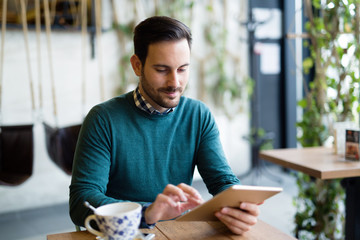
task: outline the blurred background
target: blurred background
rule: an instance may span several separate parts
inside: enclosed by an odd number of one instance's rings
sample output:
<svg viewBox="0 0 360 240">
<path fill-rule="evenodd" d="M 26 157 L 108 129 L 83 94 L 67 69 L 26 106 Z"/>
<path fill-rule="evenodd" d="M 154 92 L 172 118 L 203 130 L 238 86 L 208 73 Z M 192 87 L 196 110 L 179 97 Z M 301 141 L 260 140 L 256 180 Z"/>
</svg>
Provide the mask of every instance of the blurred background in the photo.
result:
<svg viewBox="0 0 360 240">
<path fill-rule="evenodd" d="M 221 138 L 230 166 L 244 183 L 283 186 L 285 190 L 283 196 L 269 208 L 274 210 L 263 217 L 291 235 L 294 210 L 291 198 L 298 193 L 294 178 L 289 172 L 258 160 L 258 150 L 269 148 L 289 148 L 306 145 L 306 133 L 312 131 L 322 138 L 315 145 L 328 145 L 332 143 L 331 126 L 326 125 L 326 132 L 319 132 L 302 120 L 309 120 L 303 112 L 306 107 L 296 104 L 306 97 L 322 95 L 316 93 L 329 93 L 328 100 L 341 96 L 329 88 L 309 95 L 313 88 L 311 82 L 316 82 L 316 69 L 321 69 L 317 63 L 311 47 L 316 36 L 311 34 L 312 19 L 342 19 L 338 27 L 347 37 L 331 36 L 335 41 L 344 43 L 339 58 L 342 66 L 323 70 L 331 76 L 339 76 L 339 69 L 352 69 L 352 74 L 345 71 L 344 75 L 353 77 L 343 89 L 353 89 L 347 94 L 356 98 L 353 102 L 357 103 L 358 97 L 355 93 L 359 86 L 355 84 L 359 78 L 359 61 L 350 61 L 358 50 L 351 50 L 353 39 L 358 45 L 359 27 L 351 18 L 358 19 L 359 3 L 339 1 L 221 0 L 9 0 L 1 0 L 1 54 L 0 123 L 2 127 L 2 142 L 0 165 L 0 221 L 5 222 L 13 221 L 15 225 L 41 218 L 48 223 L 38 222 L 45 227 L 35 227 L 22 235 L 6 235 L 14 239 L 34 239 L 45 234 L 71 229 L 72 225 L 67 213 L 68 189 L 71 178 L 71 166 L 73 146 L 83 119 L 91 107 L 101 102 L 134 89 L 138 82 L 132 71 L 129 60 L 133 53 L 132 34 L 134 26 L 147 17 L 155 15 L 167 15 L 181 20 L 192 29 L 193 39 L 190 80 L 185 95 L 202 100 L 210 107 L 220 128 Z M 12 148 L 4 145 L 7 130 L 18 136 L 23 135 L 28 137 Z M 199 175 L 195 172 L 194 183 L 207 196 Z M 319 44 L 323 59 L 329 55 L 329 49 Z M 335 89 L 339 79 L 327 77 L 333 81 L 326 86 Z M 15 226 L 10 222 L 3 227 L 15 234 Z M 272 221 L 275 209 L 282 220 Z M 348 10 L 337 16 L 334 12 L 344 8 Z M 46 216 L 59 216 L 59 219 L 46 220 Z M 265 175 L 265 168 L 270 168 L 271 175 Z M 323 22 L 322 34 L 327 35 Z M 17 160 L 8 155 L 20 155 Z M 342 120 L 338 117 L 328 122 Z M 354 112 L 355 104 L 349 111 Z M 66 139 L 71 134 L 71 140 Z"/>
</svg>

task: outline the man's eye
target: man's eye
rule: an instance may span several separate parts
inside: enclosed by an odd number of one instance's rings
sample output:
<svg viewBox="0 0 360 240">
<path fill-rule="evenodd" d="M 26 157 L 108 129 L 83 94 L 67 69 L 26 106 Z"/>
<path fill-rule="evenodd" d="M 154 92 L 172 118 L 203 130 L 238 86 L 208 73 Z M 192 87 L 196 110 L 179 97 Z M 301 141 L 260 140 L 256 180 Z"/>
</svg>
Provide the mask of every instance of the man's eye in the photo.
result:
<svg viewBox="0 0 360 240">
<path fill-rule="evenodd" d="M 178 72 L 184 72 L 188 69 L 186 68 L 182 68 L 178 69 Z"/>
<path fill-rule="evenodd" d="M 167 71 L 166 69 L 156 69 L 157 72 L 163 73 Z"/>
</svg>

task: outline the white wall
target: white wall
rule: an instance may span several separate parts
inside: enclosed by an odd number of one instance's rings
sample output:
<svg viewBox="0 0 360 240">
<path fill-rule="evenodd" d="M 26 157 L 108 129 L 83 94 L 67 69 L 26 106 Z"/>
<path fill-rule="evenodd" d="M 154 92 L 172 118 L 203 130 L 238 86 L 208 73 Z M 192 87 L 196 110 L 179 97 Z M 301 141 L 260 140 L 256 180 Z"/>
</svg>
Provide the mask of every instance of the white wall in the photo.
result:
<svg viewBox="0 0 360 240">
<path fill-rule="evenodd" d="M 41 206 L 68 201 L 68 186 L 71 178 L 64 173 L 51 161 L 46 152 L 44 130 L 42 124 L 43 120 L 51 125 L 56 126 L 53 110 L 48 55 L 45 34 L 41 36 L 42 45 L 41 49 L 42 53 L 42 86 L 44 97 L 43 101 L 44 107 L 41 111 L 39 107 L 39 74 L 37 68 L 37 60 L 36 37 L 34 32 L 30 32 L 29 36 L 32 76 L 35 88 L 36 111 L 32 111 L 31 104 L 28 69 L 27 67 L 23 36 L 22 31 L 10 31 L 6 32 L 2 100 L 2 125 L 34 124 L 34 169 L 32 177 L 20 186 L 14 187 L 0 186 L 0 212 L 5 212 L 17 209 Z M 87 101 L 84 107 L 81 98 L 82 94 L 81 83 L 82 78 L 81 39 L 81 34 L 77 32 L 55 32 L 51 34 L 54 77 L 56 87 L 57 117 L 58 127 L 62 127 L 80 123 L 90 107 L 100 102 L 99 82 L 99 71 L 97 59 L 91 59 L 89 48 L 86 63 L 86 95 Z M 103 36 L 104 55 L 103 63 L 106 92 L 106 99 L 114 95 L 114 87 L 119 80 L 117 61 L 118 56 L 117 45 L 117 39 L 111 31 Z"/>
<path fill-rule="evenodd" d="M 46 46 L 46 36 L 43 32 L 41 36 L 42 87 L 44 92 L 44 107 L 42 111 L 36 110 L 34 115 L 31 107 L 30 98 L 29 79 L 22 30 L 10 30 L 6 32 L 2 100 L 2 125 L 14 125 L 28 123 L 34 123 L 34 169 L 32 177 L 20 186 L 14 187 L 0 186 L 0 212 L 6 212 L 67 202 L 70 177 L 56 167 L 48 157 L 45 147 L 44 130 L 42 124 L 43 120 L 55 126 L 53 110 L 50 80 L 48 53 Z M 81 101 L 81 81 L 82 77 L 81 36 L 80 32 L 53 32 L 51 36 L 52 44 L 52 55 L 54 63 L 54 79 L 56 83 L 56 101 L 58 105 L 58 127 L 66 126 L 79 123 L 90 107 L 100 102 L 99 89 L 99 69 L 97 59 L 90 59 L 89 45 L 87 46 L 88 56 L 86 60 L 86 95 L 87 101 L 84 107 Z M 210 106 L 214 111 L 216 119 L 220 129 L 222 142 L 231 167 L 236 174 L 240 174 L 246 171 L 250 166 L 249 157 L 249 144 L 241 138 L 249 133 L 249 119 L 247 110 L 230 119 Z M 114 32 L 105 32 L 102 39 L 103 64 L 106 92 L 106 99 L 115 95 L 114 90 L 120 81 L 117 63 L 120 54 L 116 37 Z M 39 106 L 39 93 L 38 89 L 39 77 L 35 33 L 31 31 L 29 37 L 32 76 L 35 88 L 36 106 Z M 196 71 L 194 70 L 190 80 L 190 86 L 187 92 L 189 96 L 196 98 Z M 194 179 L 199 179 L 198 173 Z M 200 43 L 194 42 L 195 46 Z"/>
</svg>

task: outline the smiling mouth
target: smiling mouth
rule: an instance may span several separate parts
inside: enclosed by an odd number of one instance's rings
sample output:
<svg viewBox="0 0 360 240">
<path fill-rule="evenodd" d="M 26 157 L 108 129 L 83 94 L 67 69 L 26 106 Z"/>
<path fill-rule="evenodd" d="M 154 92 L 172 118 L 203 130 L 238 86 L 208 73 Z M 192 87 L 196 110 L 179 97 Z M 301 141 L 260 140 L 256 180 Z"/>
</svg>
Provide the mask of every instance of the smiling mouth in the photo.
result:
<svg viewBox="0 0 360 240">
<path fill-rule="evenodd" d="M 160 91 L 164 93 L 171 98 L 175 98 L 177 96 L 177 92 L 181 93 L 181 89 L 179 88 L 167 88 L 163 89 Z"/>
<path fill-rule="evenodd" d="M 171 99 L 175 99 L 177 95 L 177 92 L 175 91 L 170 92 L 168 91 L 164 91 L 165 94 Z"/>
</svg>

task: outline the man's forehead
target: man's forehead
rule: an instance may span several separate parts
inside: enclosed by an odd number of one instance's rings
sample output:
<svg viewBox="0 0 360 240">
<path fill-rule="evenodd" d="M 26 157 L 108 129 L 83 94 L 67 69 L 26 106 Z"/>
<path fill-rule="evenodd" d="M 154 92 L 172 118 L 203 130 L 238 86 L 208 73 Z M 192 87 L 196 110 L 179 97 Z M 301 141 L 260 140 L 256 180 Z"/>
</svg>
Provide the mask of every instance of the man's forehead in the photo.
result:
<svg viewBox="0 0 360 240">
<path fill-rule="evenodd" d="M 185 38 L 184 41 L 180 40 L 181 41 L 161 42 L 150 45 L 149 46 L 146 62 L 150 62 L 150 65 L 158 65 L 169 66 L 175 64 L 178 66 L 189 65 L 190 61 L 190 49 Z"/>
</svg>

